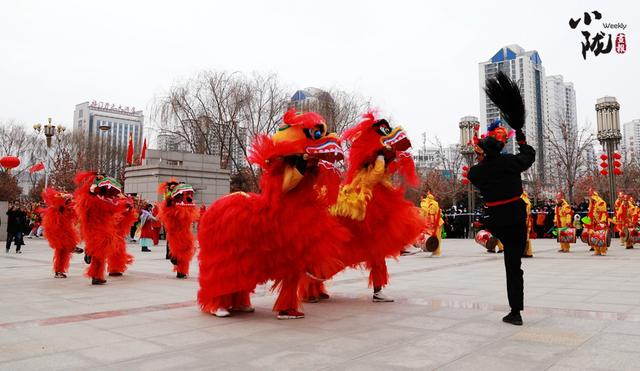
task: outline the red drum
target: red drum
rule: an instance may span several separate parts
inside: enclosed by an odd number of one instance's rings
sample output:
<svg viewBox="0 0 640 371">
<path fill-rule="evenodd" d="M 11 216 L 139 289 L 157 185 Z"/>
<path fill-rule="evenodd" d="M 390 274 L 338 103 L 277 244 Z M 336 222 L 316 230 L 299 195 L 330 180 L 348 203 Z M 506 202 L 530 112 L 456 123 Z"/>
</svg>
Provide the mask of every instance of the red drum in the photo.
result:
<svg viewBox="0 0 640 371">
<path fill-rule="evenodd" d="M 475 241 L 482 246 L 488 250 L 493 251 L 495 251 L 495 248 L 498 242 L 498 239 L 493 236 L 489 231 L 485 230 L 481 230 L 476 234 L 475 239 Z"/>
<path fill-rule="evenodd" d="M 582 242 L 586 244 L 589 244 L 589 238 L 590 230 L 588 229 L 584 229 L 580 237 Z"/>
<path fill-rule="evenodd" d="M 611 242 L 611 235 L 609 231 L 607 230 L 596 230 L 598 231 L 593 231 L 589 239 L 590 243 L 590 245 L 597 247 L 609 247 Z"/>
<path fill-rule="evenodd" d="M 567 227 L 559 229 L 557 240 L 560 243 L 576 243 L 577 238 L 576 235 L 576 228 Z"/>
<path fill-rule="evenodd" d="M 437 237 L 426 234 L 426 241 L 424 246 L 423 251 L 431 252 L 435 252 L 438 248 L 439 246 L 439 242 L 437 238 Z"/>
</svg>

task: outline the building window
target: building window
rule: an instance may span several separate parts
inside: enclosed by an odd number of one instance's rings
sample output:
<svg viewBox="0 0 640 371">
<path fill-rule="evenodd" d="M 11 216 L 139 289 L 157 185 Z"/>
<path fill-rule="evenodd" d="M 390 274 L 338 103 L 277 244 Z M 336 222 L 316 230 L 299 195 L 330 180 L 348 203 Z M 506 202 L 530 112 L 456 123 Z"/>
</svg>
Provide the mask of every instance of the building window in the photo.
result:
<svg viewBox="0 0 640 371">
<path fill-rule="evenodd" d="M 81 118 L 83 117 L 83 111 L 81 108 L 79 111 L 78 117 Z"/>
</svg>

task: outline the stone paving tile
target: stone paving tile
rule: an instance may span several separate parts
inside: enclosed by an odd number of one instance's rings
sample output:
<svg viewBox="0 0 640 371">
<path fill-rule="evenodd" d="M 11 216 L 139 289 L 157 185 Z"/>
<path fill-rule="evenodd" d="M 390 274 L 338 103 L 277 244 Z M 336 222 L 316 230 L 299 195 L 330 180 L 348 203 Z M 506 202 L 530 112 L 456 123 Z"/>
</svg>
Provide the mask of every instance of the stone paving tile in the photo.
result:
<svg viewBox="0 0 640 371">
<path fill-rule="evenodd" d="M 194 370 L 311 369 L 333 370 L 464 369 L 516 370 L 527 369 L 571 370 L 602 369 L 637 369 L 640 362 L 640 286 L 637 276 L 640 252 L 614 248 L 607 259 L 592 258 L 579 243 L 571 254 L 557 254 L 554 241 L 535 241 L 535 259 L 525 260 L 525 326 L 515 327 L 500 322 L 507 309 L 502 255 L 486 254 L 470 241 L 445 240 L 442 258 L 430 259 L 420 254 L 389 262 L 391 281 L 385 292 L 397 299 L 395 303 L 372 303 L 365 271 L 348 270 L 327 283 L 332 296 L 328 302 L 304 305 L 305 320 L 277 321 L 271 308 L 276 298 L 267 285 L 258 286 L 252 300 L 257 312 L 221 319 L 200 312 L 194 301 L 197 288 L 197 264 L 193 263 L 191 279 L 175 280 L 169 263 L 163 259 L 164 245 L 144 255 L 136 245 L 128 247 L 137 260 L 124 277 L 110 280 L 105 287 L 93 287 L 82 274 L 87 265 L 74 255 L 68 280 L 53 280 L 50 267 L 51 251 L 42 240 L 30 240 L 23 255 L 0 255 L 0 279 L 3 283 L 0 300 L 0 370 L 77 369 L 117 370 L 182 369 Z"/>
</svg>

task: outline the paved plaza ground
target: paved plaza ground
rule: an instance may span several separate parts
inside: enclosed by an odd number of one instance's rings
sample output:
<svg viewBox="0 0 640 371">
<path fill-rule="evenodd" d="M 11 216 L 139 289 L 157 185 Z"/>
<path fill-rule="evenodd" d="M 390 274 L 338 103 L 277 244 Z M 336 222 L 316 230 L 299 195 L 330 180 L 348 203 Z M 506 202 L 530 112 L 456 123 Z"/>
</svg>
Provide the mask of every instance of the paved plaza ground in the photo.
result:
<svg viewBox="0 0 640 371">
<path fill-rule="evenodd" d="M 51 270 L 51 251 L 43 240 L 28 240 L 22 255 L 0 252 L 0 370 L 50 370 L 61 369 L 130 370 L 192 369 L 259 370 L 379 370 L 402 369 L 485 370 L 531 370 L 640 369 L 640 249 L 626 250 L 616 244 L 606 257 L 592 257 L 580 241 L 569 254 L 556 253 L 557 245 L 551 240 L 535 240 L 535 257 L 524 261 L 526 288 L 524 326 L 518 327 L 500 322 L 507 309 L 502 255 L 487 253 L 470 240 L 445 240 L 441 258 L 428 258 L 425 253 L 400 258 L 398 262 L 390 261 L 391 283 L 386 292 L 397 299 L 395 303 L 372 303 L 364 272 L 350 270 L 328 283 L 332 296 L 330 301 L 304 305 L 306 319 L 278 321 L 270 310 L 275 297 L 263 286 L 254 294 L 255 313 L 220 319 L 200 312 L 194 301 L 197 289 L 197 262 L 192 262 L 193 276 L 187 280 L 177 280 L 164 257 L 164 246 L 155 247 L 152 253 L 140 253 L 138 245 L 128 245 L 137 260 L 124 277 L 111 278 L 106 286 L 94 286 L 81 274 L 85 266 L 80 255 L 74 255 L 69 279 L 54 279 Z"/>
</svg>

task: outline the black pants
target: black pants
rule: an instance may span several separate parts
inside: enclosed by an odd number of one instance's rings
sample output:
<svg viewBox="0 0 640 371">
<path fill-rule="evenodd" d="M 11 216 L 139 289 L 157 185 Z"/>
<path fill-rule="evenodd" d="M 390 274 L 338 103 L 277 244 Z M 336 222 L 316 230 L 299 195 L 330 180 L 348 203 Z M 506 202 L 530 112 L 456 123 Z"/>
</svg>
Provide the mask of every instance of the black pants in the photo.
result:
<svg viewBox="0 0 640 371">
<path fill-rule="evenodd" d="M 492 227 L 491 232 L 504 244 L 504 258 L 506 273 L 507 292 L 509 304 L 512 310 L 523 310 L 524 298 L 524 284 L 523 271 L 521 268 L 521 258 L 525 250 L 527 237 L 526 232 L 526 222 L 520 224 L 502 227 Z"/>
<path fill-rule="evenodd" d="M 6 244 L 6 248 L 7 252 L 10 248 L 10 247 L 13 240 L 16 246 L 16 251 L 20 251 L 22 245 L 24 245 L 22 232 L 8 232 Z"/>
</svg>

